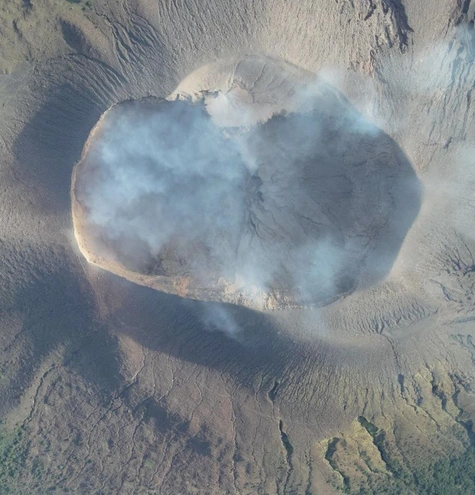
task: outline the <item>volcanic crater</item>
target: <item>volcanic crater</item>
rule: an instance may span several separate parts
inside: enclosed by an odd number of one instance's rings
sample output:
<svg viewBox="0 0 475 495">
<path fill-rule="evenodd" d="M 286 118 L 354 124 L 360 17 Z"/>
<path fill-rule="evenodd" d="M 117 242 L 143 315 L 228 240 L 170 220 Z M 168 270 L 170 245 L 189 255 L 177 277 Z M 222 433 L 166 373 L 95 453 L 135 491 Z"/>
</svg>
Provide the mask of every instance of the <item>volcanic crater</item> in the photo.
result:
<svg viewBox="0 0 475 495">
<path fill-rule="evenodd" d="M 139 284 L 194 299 L 228 302 L 269 309 L 307 305 L 324 305 L 357 289 L 379 282 L 389 272 L 406 233 L 418 212 L 420 204 L 419 183 L 410 163 L 392 139 L 358 113 L 336 89 L 301 70 L 302 77 L 283 89 L 256 92 L 250 80 L 228 82 L 228 87 L 175 93 L 168 99 L 149 98 L 119 103 L 107 111 L 93 129 L 74 173 L 72 196 L 76 235 L 82 251 L 89 261 Z M 243 61 L 251 68 L 260 63 L 283 81 L 290 80 L 286 63 L 252 58 Z"/>
<path fill-rule="evenodd" d="M 0 381 L 3 455 L 0 484 L 8 493 L 171 493 L 249 494 L 434 493 L 420 486 L 449 462 L 455 482 L 446 493 L 457 493 L 459 477 L 470 470 L 456 458 L 473 452 L 474 393 L 474 137 L 475 2 L 399 0 L 342 1 L 213 0 L 198 2 L 36 0 L 6 2 L 1 30 L 0 123 L 2 202 L 0 293 L 2 349 Z"/>
</svg>

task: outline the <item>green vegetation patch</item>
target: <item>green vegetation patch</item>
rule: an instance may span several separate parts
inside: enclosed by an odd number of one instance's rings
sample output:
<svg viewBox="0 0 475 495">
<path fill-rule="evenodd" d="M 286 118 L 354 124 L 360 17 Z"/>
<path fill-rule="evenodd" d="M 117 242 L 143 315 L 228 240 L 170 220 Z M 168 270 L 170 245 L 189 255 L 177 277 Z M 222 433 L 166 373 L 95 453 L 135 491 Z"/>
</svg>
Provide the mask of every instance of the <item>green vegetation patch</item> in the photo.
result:
<svg viewBox="0 0 475 495">
<path fill-rule="evenodd" d="M 376 479 L 369 475 L 366 482 L 367 486 L 361 486 L 356 490 L 348 490 L 348 483 L 340 489 L 345 493 L 350 493 L 354 495 L 406 495 L 410 494 L 425 495 L 475 495 L 475 446 L 469 447 L 461 456 L 442 459 L 428 466 L 416 465 L 404 467 L 389 454 L 382 430 L 375 437 L 375 442 L 383 456 L 388 468 L 392 472 L 392 476 L 388 476 L 385 480 Z"/>
<path fill-rule="evenodd" d="M 0 428 L 0 485 L 2 488 L 2 493 L 14 493 L 11 487 L 24 467 L 26 462 L 27 450 L 25 443 L 25 431 L 20 427 L 13 431 L 9 430 L 2 425 Z"/>
</svg>

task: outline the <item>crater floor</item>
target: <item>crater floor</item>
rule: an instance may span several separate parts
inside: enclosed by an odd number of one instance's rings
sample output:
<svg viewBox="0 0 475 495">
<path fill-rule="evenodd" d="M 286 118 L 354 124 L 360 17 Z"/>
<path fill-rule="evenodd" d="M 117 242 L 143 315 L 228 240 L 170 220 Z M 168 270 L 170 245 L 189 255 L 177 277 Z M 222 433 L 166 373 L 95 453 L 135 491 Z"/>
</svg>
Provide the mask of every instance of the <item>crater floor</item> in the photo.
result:
<svg viewBox="0 0 475 495">
<path fill-rule="evenodd" d="M 230 302 L 255 307 L 277 308 L 307 305 L 324 305 L 359 288 L 375 284 L 389 274 L 401 244 L 420 208 L 420 184 L 407 158 L 392 139 L 364 118 L 336 89 L 301 70 L 299 80 L 284 63 L 261 57 L 242 60 L 249 73 L 266 71 L 257 90 L 249 76 L 234 80 L 220 73 L 229 87 L 191 90 L 188 76 L 180 87 L 189 86 L 168 100 L 146 99 L 116 104 L 101 117 L 88 139 L 80 163 L 75 167 L 72 197 L 77 240 L 88 260 L 128 279 L 153 288 L 195 299 Z M 275 77 L 287 83 L 274 88 Z"/>
</svg>

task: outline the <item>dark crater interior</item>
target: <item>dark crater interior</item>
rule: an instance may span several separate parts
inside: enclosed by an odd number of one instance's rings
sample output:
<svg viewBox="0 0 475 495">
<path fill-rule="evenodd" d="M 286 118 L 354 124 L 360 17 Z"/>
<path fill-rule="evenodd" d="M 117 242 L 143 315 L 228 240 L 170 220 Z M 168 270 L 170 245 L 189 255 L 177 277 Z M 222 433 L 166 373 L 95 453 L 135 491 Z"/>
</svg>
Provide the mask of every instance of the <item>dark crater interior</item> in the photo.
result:
<svg viewBox="0 0 475 495">
<path fill-rule="evenodd" d="M 76 172 L 75 199 L 81 207 L 84 228 L 81 235 L 94 239 L 94 244 L 107 252 L 107 257 L 127 271 L 149 276 L 186 279 L 196 299 L 230 288 L 236 292 L 254 289 L 286 304 L 324 304 L 356 289 L 377 282 L 388 274 L 405 236 L 419 210 L 420 202 L 419 182 L 408 160 L 390 137 L 367 121 L 333 88 L 328 87 L 307 99 L 301 110 L 278 113 L 265 122 L 244 128 L 225 128 L 216 126 L 201 102 L 159 100 L 152 98 L 118 104 L 107 111 L 91 134 Z"/>
</svg>

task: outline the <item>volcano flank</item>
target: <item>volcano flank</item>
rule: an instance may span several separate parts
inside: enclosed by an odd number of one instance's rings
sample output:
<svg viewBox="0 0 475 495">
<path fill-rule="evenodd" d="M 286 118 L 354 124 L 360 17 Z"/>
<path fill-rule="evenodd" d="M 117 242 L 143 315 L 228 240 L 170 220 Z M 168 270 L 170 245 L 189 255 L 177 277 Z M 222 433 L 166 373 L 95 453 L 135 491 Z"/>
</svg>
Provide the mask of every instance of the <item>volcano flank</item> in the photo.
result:
<svg viewBox="0 0 475 495">
<path fill-rule="evenodd" d="M 475 494 L 475 488 L 475 66 L 475 2 L 468 0 L 173 0 L 8 0 L 0 9 L 0 493 L 37 495 L 288 495 Z"/>
</svg>

